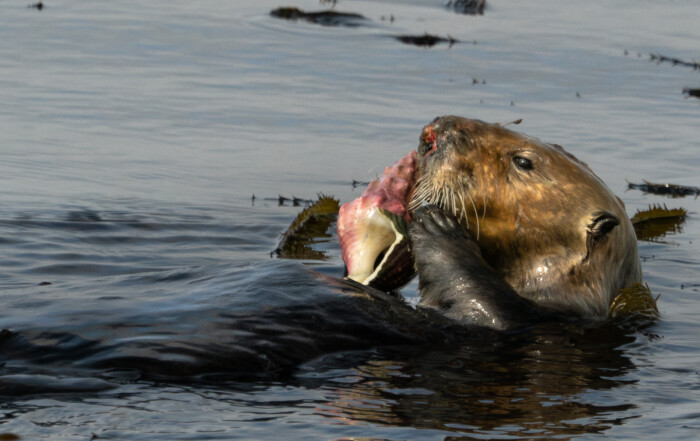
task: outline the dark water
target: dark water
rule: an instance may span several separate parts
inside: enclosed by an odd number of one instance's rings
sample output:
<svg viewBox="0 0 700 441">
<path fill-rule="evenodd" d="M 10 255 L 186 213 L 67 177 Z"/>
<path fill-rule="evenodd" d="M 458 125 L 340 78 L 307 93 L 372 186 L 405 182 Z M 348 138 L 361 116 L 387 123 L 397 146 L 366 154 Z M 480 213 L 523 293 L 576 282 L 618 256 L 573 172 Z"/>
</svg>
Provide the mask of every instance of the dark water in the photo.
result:
<svg viewBox="0 0 700 441">
<path fill-rule="evenodd" d="M 697 61 L 697 5 L 691 1 L 516 2 L 492 0 L 482 17 L 457 14 L 438 1 L 339 1 L 335 9 L 363 14 L 369 20 L 356 27 L 330 27 L 273 19 L 268 11 L 286 4 L 270 1 L 71 2 L 55 0 L 39 11 L 20 1 L 0 3 L 0 295 L 0 433 L 14 433 L 23 439 L 92 440 L 317 439 L 694 439 L 700 436 L 699 318 L 700 272 L 698 201 L 691 197 L 673 199 L 626 190 L 628 180 L 698 185 L 700 101 L 682 96 L 683 87 L 700 87 L 700 74 L 687 66 L 649 62 L 649 53 Z M 277 196 L 312 198 L 320 191 L 346 201 L 359 195 L 351 181 L 371 179 L 415 145 L 422 125 L 443 113 L 495 121 L 525 120 L 518 130 L 564 146 L 589 164 L 625 202 L 630 215 L 652 203 L 688 209 L 686 221 L 665 236 L 639 243 L 646 281 L 659 298 L 662 320 L 639 329 L 618 323 L 539 329 L 509 337 L 476 334 L 454 335 L 425 323 L 408 330 L 399 323 L 381 326 L 386 309 L 375 309 L 322 278 L 343 275 L 335 236 L 316 245 L 330 257 L 325 261 L 289 261 L 269 257 L 280 236 L 301 208 L 278 204 Z M 394 36 L 427 32 L 460 41 L 427 49 L 403 44 Z M 307 11 L 322 8 L 315 0 L 300 0 L 292 4 Z M 413 302 L 416 293 L 413 284 L 403 293 Z"/>
</svg>

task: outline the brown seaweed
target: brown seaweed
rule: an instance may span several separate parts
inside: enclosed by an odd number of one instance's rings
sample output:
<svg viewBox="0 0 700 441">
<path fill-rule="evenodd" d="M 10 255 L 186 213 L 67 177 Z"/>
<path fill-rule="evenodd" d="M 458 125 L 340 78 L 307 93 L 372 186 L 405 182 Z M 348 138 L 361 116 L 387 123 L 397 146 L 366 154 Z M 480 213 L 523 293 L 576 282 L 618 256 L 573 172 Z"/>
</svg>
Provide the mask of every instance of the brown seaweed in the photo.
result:
<svg viewBox="0 0 700 441">
<path fill-rule="evenodd" d="M 683 94 L 687 95 L 687 97 L 693 97 L 700 98 L 700 88 L 696 89 L 684 88 L 683 90 Z"/>
<path fill-rule="evenodd" d="M 654 298 L 647 284 L 636 283 L 631 286 L 621 290 L 611 303 L 609 310 L 611 318 L 639 317 L 649 319 L 654 319 L 660 316 L 656 302 L 658 298 Z"/>
<path fill-rule="evenodd" d="M 678 233 L 682 231 L 682 225 L 684 222 L 687 211 L 681 208 L 669 209 L 665 206 L 653 205 L 646 210 L 638 211 L 631 219 L 638 240 L 650 241 L 654 241 L 671 233 Z"/>
<path fill-rule="evenodd" d="M 687 211 L 682 208 L 670 209 L 664 204 L 663 206 L 656 204 L 650 205 L 648 209 L 637 212 L 631 219 L 633 224 L 640 224 L 646 222 L 654 221 L 662 219 L 676 219 L 683 218 L 687 215 Z"/>
<path fill-rule="evenodd" d="M 691 186 L 687 186 L 672 184 L 658 184 L 643 180 L 643 184 L 637 184 L 628 182 L 628 188 L 640 190 L 647 193 L 662 195 L 667 195 L 673 197 L 697 196 L 700 195 L 700 188 Z"/>
<path fill-rule="evenodd" d="M 352 188 L 363 187 L 365 187 L 369 185 L 370 181 L 363 181 L 353 180 L 352 184 Z"/>
<path fill-rule="evenodd" d="M 314 250 L 311 246 L 321 238 L 329 238 L 328 229 L 335 220 L 339 209 L 339 201 L 330 196 L 319 194 L 316 202 L 308 206 L 300 212 L 287 230 L 283 235 L 277 248 L 273 251 L 278 257 L 292 259 L 303 259 L 324 260 L 328 258 L 325 252 Z"/>
<path fill-rule="evenodd" d="M 264 201 L 276 201 L 278 206 L 286 206 L 288 202 L 293 206 L 299 206 L 312 204 L 315 201 L 308 199 L 299 198 L 295 196 L 289 197 L 279 195 L 275 198 L 263 198 Z M 251 198 L 252 205 L 255 205 L 255 202 L 258 198 L 253 194 Z"/>
<path fill-rule="evenodd" d="M 446 5 L 448 9 L 452 9 L 458 13 L 472 15 L 483 15 L 486 4 L 486 0 L 449 0 Z"/>
<path fill-rule="evenodd" d="M 700 70 L 700 63 L 693 61 L 688 61 L 677 58 L 672 57 L 668 57 L 663 55 L 651 53 L 650 56 L 650 61 L 654 61 L 659 64 L 664 63 L 669 63 L 675 66 L 681 66 L 693 68 L 695 70 Z"/>
<path fill-rule="evenodd" d="M 287 202 L 291 202 L 292 206 L 300 206 L 304 204 L 310 204 L 314 202 L 311 200 L 300 198 L 293 196 L 291 198 L 285 197 L 281 195 L 278 195 L 277 201 L 279 206 L 284 206 Z"/>
<path fill-rule="evenodd" d="M 446 38 L 426 33 L 423 35 L 399 35 L 394 37 L 403 43 L 423 47 L 431 47 L 437 44 L 442 43 L 448 43 L 449 47 L 451 47 L 459 41 L 448 35 Z"/>
<path fill-rule="evenodd" d="M 353 13 L 341 12 L 330 10 L 307 12 L 294 7 L 281 7 L 271 11 L 270 15 L 274 17 L 289 20 L 303 20 L 324 26 L 337 26 L 356 27 L 361 25 L 369 19 L 359 14 Z"/>
</svg>

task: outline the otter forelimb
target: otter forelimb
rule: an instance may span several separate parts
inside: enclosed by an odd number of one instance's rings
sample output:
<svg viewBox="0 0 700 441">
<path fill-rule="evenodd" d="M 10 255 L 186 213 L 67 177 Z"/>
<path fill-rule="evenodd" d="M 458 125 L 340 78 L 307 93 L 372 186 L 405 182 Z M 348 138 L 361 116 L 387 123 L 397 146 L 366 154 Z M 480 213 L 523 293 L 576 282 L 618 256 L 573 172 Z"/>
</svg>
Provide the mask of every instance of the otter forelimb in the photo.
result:
<svg viewBox="0 0 700 441">
<path fill-rule="evenodd" d="M 438 309 L 446 316 L 467 324 L 474 324 L 500 330 L 512 329 L 555 318 L 557 314 L 518 295 L 515 291 L 483 258 L 478 246 L 454 216 L 447 214 L 434 205 L 417 209 L 409 229 L 419 280 L 420 304 Z"/>
</svg>

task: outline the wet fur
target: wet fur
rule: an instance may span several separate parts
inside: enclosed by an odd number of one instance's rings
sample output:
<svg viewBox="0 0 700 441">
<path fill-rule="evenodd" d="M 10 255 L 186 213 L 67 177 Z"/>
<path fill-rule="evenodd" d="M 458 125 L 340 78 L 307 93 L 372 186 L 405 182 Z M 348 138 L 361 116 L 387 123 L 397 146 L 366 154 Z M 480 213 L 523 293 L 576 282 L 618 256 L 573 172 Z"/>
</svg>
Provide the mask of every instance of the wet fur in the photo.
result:
<svg viewBox="0 0 700 441">
<path fill-rule="evenodd" d="M 409 231 L 413 246 L 416 267 L 419 274 L 419 288 L 421 295 L 421 305 L 436 308 L 449 318 L 469 323 L 501 330 L 517 328 L 536 322 L 552 319 L 558 315 L 553 312 L 538 306 L 517 294 L 482 257 L 479 247 L 472 239 L 468 231 L 461 225 L 456 217 L 446 213 L 436 205 L 418 209 L 415 213 Z M 449 274 L 449 284 L 445 281 Z"/>
<path fill-rule="evenodd" d="M 588 167 L 559 146 L 548 144 L 497 125 L 451 116 L 438 118 L 424 129 L 418 151 L 418 180 L 410 206 L 412 210 L 427 204 L 436 205 L 459 220 L 460 224 L 471 233 L 471 241 L 462 244 L 468 249 L 477 246 L 484 261 L 498 278 L 520 296 L 542 307 L 588 318 L 607 318 L 611 301 L 619 290 L 642 280 L 634 232 L 623 205 Z M 445 270 L 441 283 L 450 289 L 459 290 Z M 526 170 L 516 167 L 516 158 L 524 158 L 532 164 L 532 169 Z M 438 261 L 424 263 L 423 268 L 438 266 Z M 437 284 L 437 277 L 430 283 Z"/>
</svg>

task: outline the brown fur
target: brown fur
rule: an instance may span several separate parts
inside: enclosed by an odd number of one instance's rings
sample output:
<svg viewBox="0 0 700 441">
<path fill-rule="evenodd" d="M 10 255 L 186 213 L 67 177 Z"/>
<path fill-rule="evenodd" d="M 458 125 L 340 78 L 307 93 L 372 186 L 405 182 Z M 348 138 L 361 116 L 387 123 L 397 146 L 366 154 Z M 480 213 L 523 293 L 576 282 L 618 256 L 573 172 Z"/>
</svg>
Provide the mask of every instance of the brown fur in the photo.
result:
<svg viewBox="0 0 700 441">
<path fill-rule="evenodd" d="M 542 306 L 591 318 L 607 317 L 610 303 L 619 290 L 642 280 L 634 231 L 625 211 L 624 205 L 586 165 L 559 147 L 515 132 L 498 125 L 451 116 L 436 119 L 424 129 L 418 151 L 418 182 L 411 205 L 413 209 L 425 203 L 435 204 L 458 217 L 481 249 L 484 259 L 520 295 Z"/>
</svg>

